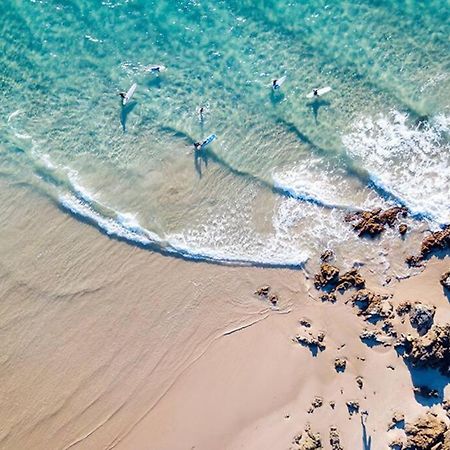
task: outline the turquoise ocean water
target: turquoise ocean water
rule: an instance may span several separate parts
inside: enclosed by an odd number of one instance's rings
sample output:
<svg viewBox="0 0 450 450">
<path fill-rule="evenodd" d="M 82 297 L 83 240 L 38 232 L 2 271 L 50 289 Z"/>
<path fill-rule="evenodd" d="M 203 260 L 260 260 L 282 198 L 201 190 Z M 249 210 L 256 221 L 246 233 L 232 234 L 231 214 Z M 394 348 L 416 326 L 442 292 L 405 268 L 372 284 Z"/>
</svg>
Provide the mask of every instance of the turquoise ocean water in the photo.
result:
<svg viewBox="0 0 450 450">
<path fill-rule="evenodd" d="M 434 228 L 450 222 L 450 109 L 449 2 L 444 0 L 414 1 L 230 1 L 4 0 L 0 4 L 0 82 L 3 99 L 0 106 L 0 174 L 11 183 L 18 183 L 47 196 L 65 211 L 112 236 L 175 255 L 209 260 L 284 266 L 302 264 L 328 247 L 350 259 L 380 259 L 394 242 L 394 231 L 375 243 L 357 239 L 342 218 L 351 210 L 398 203 L 408 206 L 415 222 Z M 192 143 L 215 132 L 219 139 L 195 157 Z M 134 81 L 139 85 L 131 102 L 123 109 L 117 93 L 128 89 Z M 315 102 L 304 98 L 314 87 L 331 86 L 333 91 Z M 286 81 L 279 92 L 271 91 L 271 80 L 286 75 Z M 145 67 L 160 63 L 168 68 L 162 74 L 150 74 Z M 205 106 L 204 120 L 200 120 L 196 109 Z"/>
</svg>

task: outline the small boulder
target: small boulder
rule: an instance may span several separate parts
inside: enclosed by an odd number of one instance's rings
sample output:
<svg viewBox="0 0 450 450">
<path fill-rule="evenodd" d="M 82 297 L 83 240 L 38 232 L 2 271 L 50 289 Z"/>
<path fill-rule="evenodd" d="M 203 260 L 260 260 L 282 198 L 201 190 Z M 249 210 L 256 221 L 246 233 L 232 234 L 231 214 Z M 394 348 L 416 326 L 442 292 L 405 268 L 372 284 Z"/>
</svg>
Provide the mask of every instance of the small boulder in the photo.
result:
<svg viewBox="0 0 450 450">
<path fill-rule="evenodd" d="M 328 262 L 334 259 L 334 254 L 332 250 L 327 249 L 327 250 L 324 251 L 320 257 L 321 261 L 326 262 Z"/>
<path fill-rule="evenodd" d="M 339 270 L 338 268 L 327 263 L 323 263 L 320 268 L 320 272 L 315 275 L 314 283 L 316 288 L 319 289 L 331 285 L 335 285 L 339 278 Z"/>
<path fill-rule="evenodd" d="M 418 333 L 422 335 L 426 333 L 432 326 L 435 313 L 435 307 L 422 304 L 417 302 L 412 307 L 410 313 L 410 321 L 412 326 L 417 329 Z"/>
<path fill-rule="evenodd" d="M 337 427 L 331 425 L 329 433 L 330 445 L 332 450 L 343 450 L 343 449 L 340 442 L 340 437 L 338 432 Z"/>
<path fill-rule="evenodd" d="M 408 228 L 407 224 L 401 223 L 403 224 L 400 224 L 398 229 L 400 234 L 401 235 L 405 235 L 408 229 Z"/>
<path fill-rule="evenodd" d="M 350 416 L 354 415 L 352 414 L 357 414 L 359 411 L 360 406 L 358 401 L 347 401 L 346 403 Z"/>
<path fill-rule="evenodd" d="M 336 372 L 340 373 L 345 371 L 347 362 L 346 359 L 342 358 L 336 358 L 334 364 Z"/>
<path fill-rule="evenodd" d="M 255 291 L 255 294 L 260 297 L 264 297 L 267 298 L 271 288 L 267 285 L 266 285 L 259 288 Z"/>
<path fill-rule="evenodd" d="M 405 450 L 431 450 L 440 447 L 434 447 L 438 444 L 444 442 L 444 436 L 447 430 L 446 424 L 430 411 L 429 411 L 424 415 L 418 418 L 416 422 L 407 424 L 405 428 L 406 438 L 407 436 L 407 442 L 405 446 Z"/>
</svg>

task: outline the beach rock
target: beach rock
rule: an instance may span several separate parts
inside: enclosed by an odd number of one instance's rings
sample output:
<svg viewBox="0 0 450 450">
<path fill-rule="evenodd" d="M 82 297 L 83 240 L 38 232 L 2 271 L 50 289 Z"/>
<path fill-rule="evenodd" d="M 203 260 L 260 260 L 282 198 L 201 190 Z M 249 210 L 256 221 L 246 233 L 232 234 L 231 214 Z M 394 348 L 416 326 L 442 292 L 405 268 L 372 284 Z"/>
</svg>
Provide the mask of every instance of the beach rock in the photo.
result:
<svg viewBox="0 0 450 450">
<path fill-rule="evenodd" d="M 438 444 L 444 444 L 444 439 L 447 429 L 446 424 L 433 413 L 429 411 L 415 422 L 406 425 L 405 430 L 407 441 L 404 447 L 405 450 L 443 450 L 446 448 L 442 445 L 437 447 Z"/>
<path fill-rule="evenodd" d="M 271 288 L 267 285 L 266 285 L 259 288 L 254 293 L 260 297 L 262 297 L 267 298 Z"/>
<path fill-rule="evenodd" d="M 441 276 L 440 281 L 441 284 L 445 289 L 450 290 L 450 270 L 446 272 Z"/>
<path fill-rule="evenodd" d="M 276 306 L 278 302 L 279 299 L 277 294 L 272 294 L 269 296 L 269 300 L 273 306 Z"/>
<path fill-rule="evenodd" d="M 333 293 L 325 293 L 321 295 L 320 298 L 322 302 L 326 302 L 335 303 L 337 300 L 336 295 Z"/>
<path fill-rule="evenodd" d="M 402 340 L 405 350 L 403 357 L 412 363 L 415 367 L 426 367 L 438 369 L 443 375 L 450 376 L 450 324 L 444 325 L 434 325 L 424 336 L 413 338 L 410 336 L 404 336 Z"/>
<path fill-rule="evenodd" d="M 314 408 L 318 408 L 322 406 L 323 404 L 323 399 L 320 397 L 315 397 L 312 403 L 312 407 Z"/>
<path fill-rule="evenodd" d="M 304 327 L 309 328 L 311 327 L 311 323 L 309 319 L 303 318 L 301 320 L 300 318 L 299 324 Z"/>
<path fill-rule="evenodd" d="M 339 270 L 338 268 L 327 263 L 322 263 L 320 269 L 320 273 L 316 274 L 314 283 L 316 288 L 318 289 L 332 285 L 334 286 L 337 282 L 339 278 Z"/>
<path fill-rule="evenodd" d="M 405 235 L 408 229 L 408 228 L 407 224 L 401 223 L 403 224 L 400 224 L 398 229 L 400 234 L 401 235 Z"/>
<path fill-rule="evenodd" d="M 410 256 L 405 260 L 410 266 L 414 266 L 418 265 L 431 253 L 436 250 L 445 250 L 450 249 L 450 225 L 447 225 L 444 229 L 432 233 L 423 239 L 419 255 L 414 256 Z"/>
<path fill-rule="evenodd" d="M 356 382 L 360 390 L 361 389 L 363 388 L 363 378 L 362 376 L 358 376 L 357 378 L 356 376 Z"/>
<path fill-rule="evenodd" d="M 336 404 L 335 401 L 330 401 L 329 404 L 331 408 L 332 409 L 334 410 Z"/>
<path fill-rule="evenodd" d="M 407 214 L 407 209 L 402 207 L 393 207 L 386 210 L 379 208 L 369 211 L 358 212 L 350 214 L 345 217 L 345 221 L 351 223 L 354 230 L 358 232 L 359 236 L 368 235 L 373 237 L 385 230 L 386 225 L 393 226 L 397 220 L 399 215 L 405 217 Z"/>
<path fill-rule="evenodd" d="M 383 332 L 388 336 L 393 338 L 397 338 L 398 336 L 397 332 L 394 327 L 393 322 L 392 324 L 391 320 L 384 320 L 382 328 Z"/>
<path fill-rule="evenodd" d="M 330 445 L 332 450 L 343 450 L 343 449 L 340 442 L 340 437 L 338 432 L 337 427 L 333 426 L 330 427 L 329 435 Z"/>
<path fill-rule="evenodd" d="M 382 339 L 382 333 L 378 330 L 372 330 L 364 329 L 360 334 L 359 336 L 361 340 L 362 341 L 367 344 L 371 344 L 374 345 L 378 344 L 382 344 L 384 343 Z"/>
<path fill-rule="evenodd" d="M 387 300 L 391 297 L 387 295 L 382 295 L 376 294 L 366 289 L 362 289 L 352 296 L 350 300 L 354 306 L 358 306 L 360 310 L 357 314 L 363 316 L 367 319 L 378 321 L 383 318 L 391 317 L 393 312 L 393 305 Z"/>
<path fill-rule="evenodd" d="M 297 335 L 294 340 L 300 344 L 307 347 L 314 353 L 318 351 L 318 350 L 323 351 L 326 347 L 324 343 L 325 333 L 321 332 L 315 337 L 311 332 L 307 332 L 307 334 L 302 336 L 301 335 Z"/>
<path fill-rule="evenodd" d="M 324 251 L 320 257 L 320 259 L 324 262 L 328 262 L 334 259 L 334 254 L 332 250 L 327 249 L 327 250 Z"/>
<path fill-rule="evenodd" d="M 412 326 L 417 329 L 419 334 L 424 334 L 430 329 L 433 324 L 434 317 L 435 313 L 435 307 L 422 304 L 417 302 L 412 307 L 410 313 L 410 321 Z"/>
<path fill-rule="evenodd" d="M 336 358 L 334 364 L 336 372 L 343 372 L 345 371 L 347 362 L 346 359 L 342 358 Z"/>
<path fill-rule="evenodd" d="M 401 438 L 396 438 L 389 443 L 389 448 L 392 450 L 403 450 L 404 443 Z"/>
<path fill-rule="evenodd" d="M 389 430 L 395 428 L 403 428 L 404 426 L 405 421 L 403 413 L 397 412 L 395 412 L 391 420 L 391 422 L 388 428 Z"/>
<path fill-rule="evenodd" d="M 397 315 L 402 316 L 410 312 L 412 307 L 411 303 L 407 301 L 401 303 L 397 306 L 396 311 Z"/>
<path fill-rule="evenodd" d="M 340 291 L 344 291 L 354 286 L 356 289 L 362 289 L 365 285 L 365 281 L 363 277 L 362 277 L 357 269 L 352 269 L 340 276 L 337 284 L 336 289 Z"/>
<path fill-rule="evenodd" d="M 347 401 L 346 403 L 350 416 L 354 415 L 352 414 L 357 414 L 359 411 L 360 406 L 358 401 Z"/>
<path fill-rule="evenodd" d="M 320 434 L 312 432 L 309 425 L 307 425 L 304 431 L 298 435 L 294 439 L 294 444 L 298 445 L 297 450 L 319 450 L 323 448 L 322 446 Z"/>
</svg>

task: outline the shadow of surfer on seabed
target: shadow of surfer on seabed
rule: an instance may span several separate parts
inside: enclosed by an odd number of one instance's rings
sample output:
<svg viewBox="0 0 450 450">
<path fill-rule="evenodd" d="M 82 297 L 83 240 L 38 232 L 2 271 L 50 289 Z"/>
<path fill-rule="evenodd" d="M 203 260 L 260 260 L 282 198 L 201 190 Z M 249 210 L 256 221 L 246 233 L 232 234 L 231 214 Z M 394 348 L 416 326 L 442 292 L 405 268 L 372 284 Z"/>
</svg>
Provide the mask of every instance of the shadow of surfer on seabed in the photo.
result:
<svg viewBox="0 0 450 450">
<path fill-rule="evenodd" d="M 366 422 L 368 414 L 368 413 L 369 412 L 365 411 L 361 413 L 362 436 L 362 445 L 363 443 L 362 449 L 365 450 L 371 450 L 372 448 L 372 441 L 371 436 L 367 435 Z"/>
</svg>

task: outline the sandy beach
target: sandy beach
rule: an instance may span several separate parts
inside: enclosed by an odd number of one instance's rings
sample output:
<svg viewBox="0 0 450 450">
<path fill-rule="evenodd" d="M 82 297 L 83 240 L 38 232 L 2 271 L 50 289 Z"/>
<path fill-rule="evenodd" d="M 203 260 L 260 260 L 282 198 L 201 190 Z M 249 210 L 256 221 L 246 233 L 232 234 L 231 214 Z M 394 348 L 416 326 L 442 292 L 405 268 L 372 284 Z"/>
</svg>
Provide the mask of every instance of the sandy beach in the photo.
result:
<svg viewBox="0 0 450 450">
<path fill-rule="evenodd" d="M 81 223 L 38 194 L 32 196 L 19 186 L 12 188 L 3 183 L 0 196 L 4 208 L 0 245 L 3 250 L 1 265 L 1 415 L 0 447 L 7 449 L 111 448 L 130 449 L 277 449 L 299 448 L 292 440 L 308 425 L 322 436 L 323 448 L 328 448 L 330 425 L 338 428 L 342 447 L 382 449 L 403 430 L 387 430 L 393 414 L 400 411 L 408 422 L 414 420 L 430 406 L 444 418 L 440 402 L 449 395 L 446 377 L 435 378 L 441 400 L 419 399 L 413 394 L 414 380 L 410 370 L 391 345 L 367 346 L 358 336 L 368 325 L 346 301 L 351 293 L 338 297 L 337 303 L 322 302 L 310 276 L 302 271 L 220 266 L 165 257 L 110 238 L 87 224 Z M 438 279 L 449 266 L 448 258 L 431 258 L 422 274 L 382 287 L 362 270 L 368 288 L 383 294 L 392 294 L 392 304 L 419 301 L 436 307 L 435 324 L 450 322 L 449 300 Z M 305 332 L 324 333 L 325 350 L 316 352 L 298 343 L 294 337 Z M 256 289 L 267 284 L 279 297 L 276 305 L 254 294 Z M 346 359 L 345 371 L 338 374 L 334 364 L 337 357 Z M 349 415 L 348 401 L 358 401 L 359 412 Z M 362 387 L 358 386 L 357 377 L 362 377 Z M 321 399 L 310 409 L 315 398 Z"/>
</svg>

